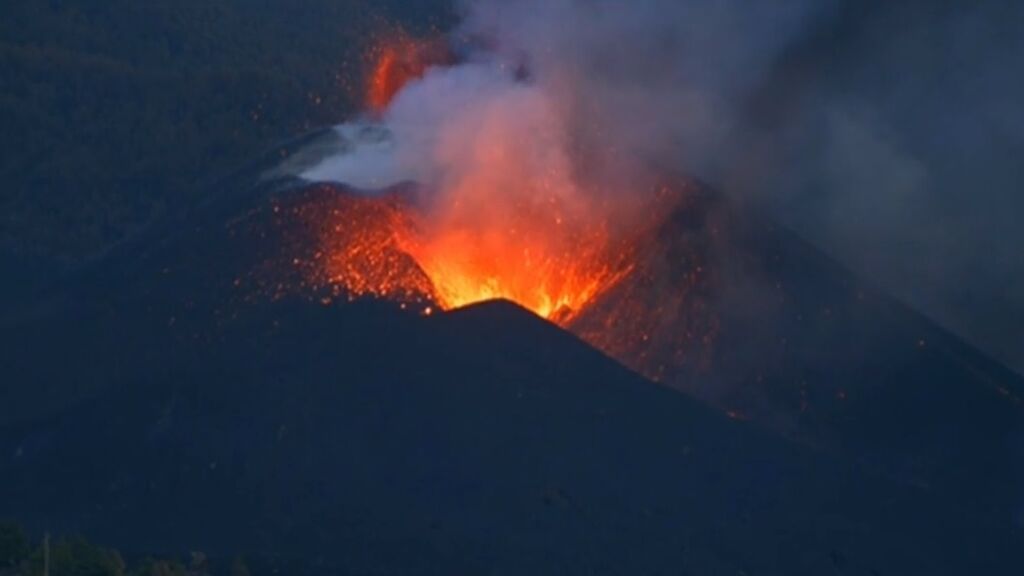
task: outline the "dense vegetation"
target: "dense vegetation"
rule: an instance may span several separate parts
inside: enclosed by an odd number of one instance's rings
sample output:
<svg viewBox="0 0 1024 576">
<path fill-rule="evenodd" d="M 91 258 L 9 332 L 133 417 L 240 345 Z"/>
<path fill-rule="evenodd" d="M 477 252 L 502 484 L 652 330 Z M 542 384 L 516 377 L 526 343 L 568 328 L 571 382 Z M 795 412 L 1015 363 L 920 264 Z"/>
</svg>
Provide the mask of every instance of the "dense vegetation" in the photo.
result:
<svg viewBox="0 0 1024 576">
<path fill-rule="evenodd" d="M 94 253 L 168 210 L 196 200 L 204 186 L 282 139 L 347 117 L 359 103 L 367 53 L 375 37 L 393 25 L 411 29 L 446 26 L 452 17 L 445 1 L 306 0 L 302 2 L 266 0 L 6 0 L 0 4 L 0 222 L 0 246 L 5 252 L 74 260 Z"/>
<path fill-rule="evenodd" d="M 203 554 L 196 552 L 191 554 L 189 560 L 144 558 L 129 566 L 118 552 L 95 545 L 81 537 L 61 538 L 33 542 L 17 524 L 0 521 L 0 576 L 107 576 L 209 576 L 213 574 L 223 574 L 231 576 L 249 576 L 249 570 L 242 558 L 237 558 L 221 570 L 212 569 L 210 560 Z"/>
</svg>

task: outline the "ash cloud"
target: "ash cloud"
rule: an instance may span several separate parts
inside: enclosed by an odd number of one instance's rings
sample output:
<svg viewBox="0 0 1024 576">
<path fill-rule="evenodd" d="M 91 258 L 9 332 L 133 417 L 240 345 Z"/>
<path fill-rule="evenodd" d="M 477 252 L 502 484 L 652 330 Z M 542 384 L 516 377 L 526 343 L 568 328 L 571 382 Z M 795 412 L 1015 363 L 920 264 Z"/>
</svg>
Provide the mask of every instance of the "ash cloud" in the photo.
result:
<svg viewBox="0 0 1024 576">
<path fill-rule="evenodd" d="M 1017 69 L 1024 58 L 1024 7 L 1004 2 L 957 3 L 916 0 L 898 3 L 875 0 L 797 0 L 781 4 L 729 0 L 466 0 L 461 3 L 462 23 L 452 36 L 467 46 L 487 46 L 487 50 L 465 50 L 467 63 L 449 70 L 434 70 L 401 92 L 383 119 L 395 137 L 393 156 L 367 165 L 384 166 L 392 179 L 451 180 L 479 172 L 437 152 L 436 142 L 468 127 L 456 128 L 462 110 L 491 110 L 505 100 L 517 102 L 526 123 L 506 122 L 513 145 L 540 157 L 571 158 L 574 179 L 622 190 L 643 188 L 632 161 L 655 162 L 690 173 L 723 189 L 727 194 L 767 210 L 866 277 L 1024 373 L 1024 229 L 1017 222 L 1023 212 L 1024 86 Z M 532 130 L 546 134 L 542 144 L 523 143 Z M 345 174 L 320 166 L 320 176 L 345 179 Z M 516 80 L 520 67 L 529 77 L 525 83 Z M 349 178 L 361 163 L 349 162 Z"/>
<path fill-rule="evenodd" d="M 466 31 L 493 39 L 500 53 L 524 60 L 536 82 L 555 94 L 580 146 L 594 148 L 608 146 L 631 156 L 666 161 L 694 172 L 716 174 L 720 171 L 730 134 L 734 132 L 744 100 L 762 82 L 778 56 L 816 22 L 826 17 L 832 10 L 830 1 L 799 0 L 780 6 L 734 0 L 672 2 L 664 0 L 640 0 L 631 2 L 563 0 L 506 2 L 483 0 L 466 4 Z"/>
<path fill-rule="evenodd" d="M 1024 164 L 1024 82 L 1017 70 L 1024 59 L 1024 5 L 1002 2 L 957 3 L 916 1 L 897 3 L 848 2 L 783 53 L 763 82 L 749 97 L 728 155 L 734 168 L 721 179 L 725 188 L 767 206 L 793 227 L 855 269 L 1019 371 L 1024 372 L 1024 233 L 1017 220 L 1024 211 Z"/>
<path fill-rule="evenodd" d="M 1024 210 L 1024 108 L 1024 80 L 1017 70 L 1024 59 L 1024 7 L 1011 2 L 802 1 L 770 4 L 735 1 L 483 0 L 464 4 L 464 33 L 492 38 L 503 55 L 524 60 L 538 83 L 557 94 L 576 146 L 607 160 L 601 149 L 620 150 L 688 171 L 722 188 L 729 195 L 760 206 L 868 278 L 1024 373 L 1024 228 L 1017 223 Z"/>
<path fill-rule="evenodd" d="M 626 197 L 645 188 L 641 177 L 652 162 L 695 175 L 736 199 L 766 210 L 857 272 L 1024 374 L 1024 202 L 1020 187 L 1024 179 L 1024 77 L 1018 72 L 1024 55 L 1024 4 L 997 2 L 806 0 L 772 3 L 725 0 L 478 0 L 462 3 L 462 24 L 452 37 L 465 48 L 460 66 L 432 70 L 400 92 L 381 120 L 388 139 L 376 138 L 312 169 L 306 176 L 380 187 L 397 180 L 418 180 L 439 191 L 437 205 L 485 206 L 456 216 L 458 229 L 480 228 L 475 237 L 505 221 L 509 199 L 528 197 L 552 179 L 573 203 L 610 190 Z M 581 229 L 571 228 L 552 245 L 572 246 Z M 740 305 L 757 302 L 757 283 L 743 277 L 741 289 L 756 292 Z M 1014 440 L 1009 458 L 1021 470 L 1020 443 Z"/>
</svg>

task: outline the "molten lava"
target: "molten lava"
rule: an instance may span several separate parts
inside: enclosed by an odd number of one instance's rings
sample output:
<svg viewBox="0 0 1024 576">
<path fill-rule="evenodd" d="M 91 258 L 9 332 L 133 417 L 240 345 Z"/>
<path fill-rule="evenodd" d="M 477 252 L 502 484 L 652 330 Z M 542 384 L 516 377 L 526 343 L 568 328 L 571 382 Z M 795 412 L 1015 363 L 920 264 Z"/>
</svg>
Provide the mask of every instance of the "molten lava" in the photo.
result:
<svg viewBox="0 0 1024 576">
<path fill-rule="evenodd" d="M 328 284 L 351 297 L 366 296 L 403 302 L 415 301 L 420 302 L 436 300 L 431 282 L 422 272 L 415 261 L 402 249 L 403 237 L 409 234 L 410 222 L 397 198 L 371 198 L 352 196 L 342 198 L 342 203 L 331 210 L 329 220 L 322 236 L 322 248 L 325 255 L 322 271 Z"/>
<path fill-rule="evenodd" d="M 603 221 L 586 221 L 581 213 L 570 217 L 555 200 L 510 211 L 503 225 L 489 229 L 476 224 L 490 222 L 479 215 L 459 225 L 456 218 L 439 222 L 415 203 L 413 195 L 391 192 L 373 196 L 335 192 L 327 185 L 314 203 L 308 200 L 295 213 L 307 229 L 315 231 L 316 257 L 292 262 L 304 264 L 305 287 L 329 288 L 332 295 L 352 299 L 366 297 L 408 303 L 428 304 L 447 310 L 491 299 L 509 299 L 539 315 L 566 326 L 623 279 L 631 275 L 641 260 L 642 245 L 650 244 L 655 227 L 662 222 L 667 204 L 677 199 L 654 198 L 649 207 L 654 217 L 632 229 L 613 236 Z"/>
<path fill-rule="evenodd" d="M 606 233 L 600 225 L 591 230 L 570 225 L 559 216 L 547 216 L 524 210 L 504 227 L 486 231 L 473 226 L 442 228 L 424 213 L 408 195 L 389 193 L 378 196 L 363 196 L 353 193 L 331 194 L 331 187 L 323 187 L 315 201 L 306 200 L 289 215 L 311 231 L 316 249 L 313 257 L 293 258 L 292 265 L 302 268 L 303 286 L 346 299 L 371 298 L 448 310 L 481 301 L 501 298 L 512 300 L 546 318 L 565 324 L 592 299 L 630 270 L 627 259 L 613 253 Z"/>
<path fill-rule="evenodd" d="M 708 307 L 715 282 L 705 267 L 714 234 L 707 234 L 707 222 L 691 229 L 701 204 L 692 202 L 687 189 L 665 189 L 648 196 L 643 218 L 632 220 L 631 227 L 610 229 L 603 220 L 587 221 L 588 211 L 575 213 L 553 200 L 509 211 L 504 225 L 490 229 L 454 218 L 440 220 L 417 201 L 416 189 L 410 187 L 369 195 L 332 185 L 318 185 L 302 190 L 273 208 L 279 230 L 287 232 L 278 261 L 256 275 L 264 291 L 276 299 L 297 291 L 325 303 L 363 299 L 382 300 L 425 315 L 499 297 L 511 300 L 556 323 L 635 370 L 657 381 L 674 380 L 683 371 L 704 366 L 719 323 Z M 476 222 L 492 224 L 486 217 Z"/>
<path fill-rule="evenodd" d="M 414 166 L 418 186 L 367 195 L 328 185 L 300 210 L 315 238 L 315 254 L 291 262 L 303 277 L 301 284 L 322 300 L 369 298 L 387 300 L 426 314 L 492 299 L 508 299 L 560 325 L 637 370 L 657 379 L 690 360 L 689 342 L 708 343 L 718 327 L 704 310 L 708 279 L 701 266 L 706 248 L 693 238 L 680 245 L 659 237 L 687 195 L 686 187 L 665 186 L 655 178 L 608 178 L 599 168 L 614 146 L 580 147 L 570 103 L 558 90 L 544 89 L 502 69 L 482 71 L 479 65 L 448 76 L 443 69 L 423 79 L 431 90 L 408 91 L 409 97 L 394 98 L 410 81 L 423 77 L 428 67 L 450 58 L 441 43 L 419 41 L 400 34 L 378 45 L 367 94 L 368 106 L 393 133 L 408 136 L 395 145 L 392 160 L 398 166 Z"/>
<path fill-rule="evenodd" d="M 450 62 L 451 56 L 445 46 L 440 40 L 418 39 L 399 31 L 380 40 L 370 51 L 371 73 L 367 83 L 366 104 L 372 112 L 379 113 L 385 109 L 399 91 L 408 83 L 423 76 L 429 67 Z"/>
<path fill-rule="evenodd" d="M 625 261 L 614 253 L 606 225 L 611 211 L 577 188 L 566 150 L 564 120 L 548 94 L 509 78 L 492 77 L 490 88 L 480 88 L 455 109 L 445 107 L 443 113 L 412 117 L 413 123 L 440 118 L 429 137 L 430 147 L 418 150 L 420 157 L 429 160 L 435 180 L 423 184 L 431 190 L 418 202 L 405 204 L 406 224 L 393 240 L 429 279 L 438 305 L 446 310 L 485 300 L 501 298 L 512 300 L 546 318 L 565 321 L 626 270 Z M 396 93 L 409 81 L 422 76 L 427 66 L 443 61 L 444 53 L 437 43 L 418 41 L 400 35 L 380 44 L 369 85 L 368 104 L 376 113 L 389 106 Z M 388 290 L 381 287 L 363 287 L 357 292 L 376 294 Z"/>
<path fill-rule="evenodd" d="M 449 221 L 441 225 L 428 221 L 420 229 L 420 235 L 407 238 L 403 247 L 417 262 L 431 280 L 441 305 L 448 310 L 481 301 L 500 298 L 511 300 L 543 317 L 564 322 L 625 271 L 624 263 L 616 259 L 609 251 L 607 234 L 600 222 L 595 222 L 592 229 L 568 222 L 553 209 L 537 210 L 523 208 L 510 212 L 507 219 L 492 228 L 485 228 L 470 220 L 461 224 Z"/>
</svg>

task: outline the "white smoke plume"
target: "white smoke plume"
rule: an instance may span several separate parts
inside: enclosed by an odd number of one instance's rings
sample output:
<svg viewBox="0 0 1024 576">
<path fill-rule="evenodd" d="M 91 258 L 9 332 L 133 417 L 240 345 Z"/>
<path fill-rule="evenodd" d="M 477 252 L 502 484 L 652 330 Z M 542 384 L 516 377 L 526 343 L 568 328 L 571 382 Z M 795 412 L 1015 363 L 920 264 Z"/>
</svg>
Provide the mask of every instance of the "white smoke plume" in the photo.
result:
<svg viewBox="0 0 1024 576">
<path fill-rule="evenodd" d="M 585 195 L 640 189 L 633 161 L 661 163 L 711 182 L 733 197 L 760 204 L 866 276 L 1024 371 L 1024 323 L 1008 321 L 1007 310 L 1024 313 L 1024 234 L 1015 222 L 1022 209 L 1020 158 L 1024 156 L 1024 83 L 1011 71 L 1024 55 L 1024 8 L 997 2 L 980 3 L 807 0 L 773 3 L 724 0 L 465 0 L 453 42 L 468 47 L 462 65 L 431 71 L 400 93 L 382 118 L 391 138 L 358 150 L 367 157 L 335 157 L 305 173 L 309 178 L 341 180 L 371 188 L 407 178 L 455 188 L 485 176 L 496 155 L 518 155 L 520 165 L 504 167 L 525 177 L 503 187 L 511 194 L 529 194 L 536 176 L 552 174 Z"/>
</svg>

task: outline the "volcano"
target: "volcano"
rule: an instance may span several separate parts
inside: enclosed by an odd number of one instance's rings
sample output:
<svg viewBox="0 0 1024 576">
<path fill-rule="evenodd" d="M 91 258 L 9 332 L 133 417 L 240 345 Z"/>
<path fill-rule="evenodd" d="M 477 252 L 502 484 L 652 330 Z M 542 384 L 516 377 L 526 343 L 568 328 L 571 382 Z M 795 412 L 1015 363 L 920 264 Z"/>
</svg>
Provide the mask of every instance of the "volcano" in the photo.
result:
<svg viewBox="0 0 1024 576">
<path fill-rule="evenodd" d="M 510 275 L 512 285 L 562 289 L 561 306 L 550 305 L 557 297 L 539 298 L 532 292 L 494 290 L 553 322 L 647 378 L 694 395 L 737 419 L 748 420 L 802 444 L 839 454 L 889 476 L 973 501 L 996 512 L 1020 509 L 1022 387 L 1019 378 L 881 291 L 862 281 L 788 231 L 694 180 L 662 170 L 648 181 L 649 191 L 629 229 L 571 237 L 577 248 L 552 250 L 539 266 L 478 274 L 477 283 L 497 287 Z M 471 289 L 454 301 L 435 288 L 446 279 L 419 259 L 416 237 L 416 187 L 405 183 L 387 191 L 370 193 L 327 187 L 298 188 L 339 209 L 322 206 L 312 212 L 333 215 L 320 229 L 318 254 L 343 254 L 345 262 L 354 262 L 338 219 L 352 199 L 389 207 L 388 215 L 358 229 L 391 229 L 390 258 L 363 251 L 377 261 L 402 262 L 387 274 L 387 285 L 402 277 L 414 297 L 402 303 L 431 312 L 495 295 L 487 290 Z M 387 287 L 350 286 L 345 274 L 330 272 L 332 265 L 315 265 L 305 275 L 352 298 L 394 291 Z M 504 250 L 485 253 L 500 269 L 522 257 Z M 527 229 L 541 239 L 548 231 L 536 223 Z M 528 220 L 542 220 L 545 214 L 530 213 Z M 986 470 L 983 474 L 964 474 L 964 470 Z M 306 255 L 296 262 L 316 262 Z M 462 255 L 458 245 L 449 254 Z M 550 281 L 551 269 L 561 274 Z"/>
<path fill-rule="evenodd" d="M 541 313 L 503 299 L 452 307 L 410 245 L 417 228 L 415 183 L 371 191 L 295 179 L 290 163 L 306 162 L 337 135 L 327 131 L 289 145 L 212 189 L 209 202 L 154 228 L 44 292 L 11 305 L 3 323 L 3 363 L 10 380 L 0 391 L 0 511 L 40 530 L 83 533 L 134 554 L 202 550 L 214 557 L 242 554 L 271 569 L 313 574 L 608 573 L 952 574 L 1020 571 L 1022 427 L 1020 379 L 899 303 L 871 288 L 791 234 L 687 178 L 664 177 L 653 196 L 671 205 L 617 242 L 608 275 L 580 306 Z"/>
</svg>

